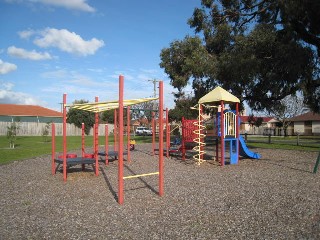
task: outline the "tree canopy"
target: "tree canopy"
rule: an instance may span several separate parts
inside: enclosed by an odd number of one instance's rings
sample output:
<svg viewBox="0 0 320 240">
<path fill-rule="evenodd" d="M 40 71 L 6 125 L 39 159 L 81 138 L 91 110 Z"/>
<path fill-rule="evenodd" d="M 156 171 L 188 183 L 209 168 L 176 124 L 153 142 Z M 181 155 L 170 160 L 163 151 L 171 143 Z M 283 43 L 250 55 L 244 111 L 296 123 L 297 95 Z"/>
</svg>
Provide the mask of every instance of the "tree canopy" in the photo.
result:
<svg viewBox="0 0 320 240">
<path fill-rule="evenodd" d="M 176 105 L 174 109 L 170 109 L 168 114 L 169 116 L 169 120 L 172 121 L 181 121 L 182 117 L 186 118 L 187 119 L 193 119 L 197 117 L 198 115 L 198 111 L 192 110 L 189 109 L 194 106 L 196 103 L 195 99 L 190 97 L 184 96 L 176 100 Z"/>
<path fill-rule="evenodd" d="M 76 109 L 71 108 L 67 113 L 67 122 L 73 124 L 79 128 L 83 127 L 82 126 L 82 123 L 84 123 L 85 127 L 85 133 L 87 136 L 90 132 L 90 130 L 93 126 L 95 122 L 95 120 L 94 113 L 92 112 Z M 75 104 L 79 104 L 88 103 L 89 101 L 81 99 L 82 100 L 76 100 L 72 103 Z"/>
<path fill-rule="evenodd" d="M 197 100 L 218 85 L 230 91 L 242 101 L 246 101 L 253 110 L 268 110 L 280 103 L 286 96 L 298 94 L 302 95 L 306 104 L 315 112 L 320 112 L 320 80 L 319 76 L 320 36 L 320 2 L 309 0 L 302 1 L 298 0 L 215 0 L 201 0 L 201 8 L 195 8 L 193 15 L 188 21 L 189 25 L 195 30 L 196 36 L 187 36 L 182 40 L 177 40 L 171 43 L 170 47 L 162 49 L 160 56 L 161 60 L 160 65 L 168 75 L 171 81 L 171 85 L 179 91 L 175 95 L 177 99 L 183 96 L 183 90 L 188 84 L 192 85 L 196 101 Z"/>
</svg>

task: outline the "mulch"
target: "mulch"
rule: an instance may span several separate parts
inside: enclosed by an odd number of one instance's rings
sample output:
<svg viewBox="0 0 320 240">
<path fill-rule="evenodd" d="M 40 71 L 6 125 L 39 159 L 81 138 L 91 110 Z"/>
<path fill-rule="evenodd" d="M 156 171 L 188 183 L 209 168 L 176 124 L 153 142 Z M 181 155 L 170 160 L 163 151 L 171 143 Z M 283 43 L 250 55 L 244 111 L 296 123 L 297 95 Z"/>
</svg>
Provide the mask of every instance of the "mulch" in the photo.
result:
<svg viewBox="0 0 320 240">
<path fill-rule="evenodd" d="M 212 159 L 198 166 L 192 159 L 182 160 L 178 157 L 165 158 L 165 192 L 163 197 L 158 197 L 158 176 L 150 176 L 124 180 L 124 205 L 117 204 L 118 178 L 118 161 L 112 161 L 106 166 L 101 161 L 99 176 L 95 176 L 92 166 L 88 166 L 85 171 L 81 171 L 81 165 L 69 168 L 67 183 L 63 181 L 62 173 L 59 169 L 55 175 L 51 175 L 51 156 L 47 155 L 0 166 L 0 178 L 1 182 L 0 195 L 0 239 L 320 239 L 320 171 L 316 174 L 311 173 L 319 152 L 311 152 L 265 149 L 253 149 L 263 157 L 259 160 L 255 160 L 242 158 L 238 165 L 227 165 L 222 167 Z M 151 144 L 141 144 L 136 146 L 136 150 L 131 152 L 131 163 L 125 161 L 124 176 L 158 171 L 158 156 L 152 156 Z"/>
</svg>

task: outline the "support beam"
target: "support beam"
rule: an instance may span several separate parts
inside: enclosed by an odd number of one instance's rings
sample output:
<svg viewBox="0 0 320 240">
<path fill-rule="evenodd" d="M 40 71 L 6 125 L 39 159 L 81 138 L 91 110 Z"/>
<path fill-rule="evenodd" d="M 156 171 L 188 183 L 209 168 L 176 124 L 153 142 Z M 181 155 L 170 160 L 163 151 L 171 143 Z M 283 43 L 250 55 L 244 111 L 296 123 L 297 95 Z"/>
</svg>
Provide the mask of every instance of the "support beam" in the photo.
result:
<svg viewBox="0 0 320 240">
<path fill-rule="evenodd" d="M 108 148 L 109 150 L 108 143 L 108 135 L 109 137 L 108 130 L 108 124 L 105 124 L 105 163 L 107 166 L 109 162 L 108 161 Z"/>
<path fill-rule="evenodd" d="M 95 166 L 95 175 L 98 176 L 99 174 L 99 170 L 98 153 L 99 139 L 98 135 L 99 119 L 99 115 L 97 111 L 95 114 L 95 121 L 94 134 L 95 138 L 94 147 Z M 95 97 L 95 102 L 98 103 L 99 101 L 98 97 Z"/>
<path fill-rule="evenodd" d="M 55 168 L 55 123 L 52 122 L 52 174 L 54 175 L 56 173 Z"/>
<path fill-rule="evenodd" d="M 224 101 L 221 101 L 221 106 L 220 121 L 221 119 L 220 123 L 221 137 L 221 166 L 224 166 L 225 164 L 225 154 L 224 149 L 225 151 L 224 135 L 224 113 L 223 115 L 224 107 Z"/>
<path fill-rule="evenodd" d="M 162 112 L 163 106 L 163 81 L 160 81 L 159 84 L 159 195 L 162 196 L 163 196 L 164 192 L 164 175 L 163 171 L 164 167 L 163 154 L 163 110 Z"/>
<path fill-rule="evenodd" d="M 118 132 L 119 134 L 118 155 L 118 202 L 119 204 L 123 204 L 124 200 L 124 188 L 123 169 L 123 98 L 124 82 L 124 78 L 121 74 L 119 77 L 119 126 Z"/>
<path fill-rule="evenodd" d="M 66 101 L 67 95 L 65 94 L 63 94 L 63 179 L 66 183 L 67 179 L 67 162 L 66 158 L 67 150 L 66 128 Z"/>
<path fill-rule="evenodd" d="M 155 116 L 155 112 L 152 112 L 152 142 L 153 156 L 155 155 L 155 147 L 156 135 L 156 131 Z"/>
<path fill-rule="evenodd" d="M 128 106 L 127 109 L 127 158 L 128 162 L 132 161 L 130 159 L 130 106 Z"/>
</svg>

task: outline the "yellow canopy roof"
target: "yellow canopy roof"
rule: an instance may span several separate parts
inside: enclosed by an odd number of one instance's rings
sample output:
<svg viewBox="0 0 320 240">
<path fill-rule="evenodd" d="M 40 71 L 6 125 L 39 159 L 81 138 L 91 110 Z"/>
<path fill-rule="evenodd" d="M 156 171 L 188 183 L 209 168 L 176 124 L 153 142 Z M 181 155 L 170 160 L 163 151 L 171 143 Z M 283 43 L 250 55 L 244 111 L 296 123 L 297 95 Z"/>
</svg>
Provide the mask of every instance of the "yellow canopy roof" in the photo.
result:
<svg viewBox="0 0 320 240">
<path fill-rule="evenodd" d="M 199 104 L 213 102 L 217 102 L 224 101 L 229 103 L 232 102 L 240 102 L 240 100 L 235 96 L 230 93 L 224 89 L 222 87 L 218 86 L 207 94 L 201 98 L 200 98 L 198 102 Z"/>
<path fill-rule="evenodd" d="M 99 102 L 90 103 L 76 104 L 70 105 L 66 105 L 71 108 L 83 110 L 97 113 L 105 111 L 119 108 L 119 101 L 117 100 L 113 101 Z M 123 107 L 151 101 L 156 100 L 159 98 L 145 98 L 143 99 L 139 99 L 123 100 L 123 104 L 125 106 Z"/>
</svg>

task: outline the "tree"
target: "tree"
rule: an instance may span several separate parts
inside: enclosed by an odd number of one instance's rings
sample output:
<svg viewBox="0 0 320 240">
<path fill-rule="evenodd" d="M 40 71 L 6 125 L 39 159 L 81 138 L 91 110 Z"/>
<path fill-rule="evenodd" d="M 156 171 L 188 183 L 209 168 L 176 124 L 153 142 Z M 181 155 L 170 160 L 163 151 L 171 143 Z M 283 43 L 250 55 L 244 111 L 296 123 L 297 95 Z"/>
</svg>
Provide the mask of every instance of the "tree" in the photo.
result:
<svg viewBox="0 0 320 240">
<path fill-rule="evenodd" d="M 70 123 L 74 124 L 76 127 L 81 128 L 82 128 L 82 123 L 84 123 L 85 127 L 85 134 L 89 136 L 90 130 L 93 126 L 95 122 L 95 116 L 93 112 L 86 111 L 77 109 L 70 108 L 67 114 L 67 122 Z M 79 104 L 88 103 L 89 101 L 81 99 L 82 100 L 76 100 L 72 103 L 75 104 Z"/>
<path fill-rule="evenodd" d="M 187 119 L 196 119 L 198 115 L 198 111 L 192 110 L 191 107 L 195 106 L 197 102 L 196 102 L 194 98 L 190 97 L 183 96 L 176 100 L 175 101 L 176 104 L 174 109 L 170 109 L 169 112 L 169 117 L 170 121 L 177 121 L 177 122 L 181 121 L 182 117 L 186 118 Z"/>
<path fill-rule="evenodd" d="M 201 0 L 202 7 L 194 10 L 193 15 L 189 20 L 189 24 L 199 36 L 191 37 L 187 36 L 184 40 L 171 43 L 169 48 L 163 48 L 160 55 L 161 59 L 160 65 L 170 77 L 172 86 L 178 89 L 177 97 L 182 94 L 184 87 L 191 81 L 195 94 L 195 98 L 198 99 L 218 85 L 232 91 L 242 102 L 246 101 L 253 110 L 271 109 L 275 105 L 279 105 L 282 99 L 297 92 L 303 92 L 304 101 L 314 112 L 320 112 L 319 48 L 320 44 L 320 17 L 318 13 L 320 9 L 320 1 L 306 1 L 292 0 L 288 1 L 268 0 L 231 0 L 225 1 Z"/>
<path fill-rule="evenodd" d="M 263 122 L 263 118 L 261 117 L 256 117 L 252 114 L 250 114 L 248 118 L 248 122 L 251 127 L 255 127 L 259 128 L 262 124 Z M 253 128 L 254 132 L 255 135 L 255 128 Z"/>
<path fill-rule="evenodd" d="M 18 123 L 15 121 L 11 123 L 10 126 L 7 127 L 7 137 L 9 141 L 10 148 L 15 148 L 15 143 L 17 138 L 17 134 L 19 129 L 20 128 Z"/>
<path fill-rule="evenodd" d="M 45 126 L 43 127 L 42 131 L 42 135 L 44 142 L 47 142 L 48 140 L 49 131 L 50 127 L 50 122 L 47 122 Z"/>
<path fill-rule="evenodd" d="M 248 123 L 252 126 L 260 127 L 261 126 L 263 122 L 263 118 L 261 117 L 256 117 L 252 114 L 250 114 L 248 118 Z"/>
<path fill-rule="evenodd" d="M 114 123 L 114 110 L 107 110 L 109 111 L 102 112 L 101 120 L 109 123 Z"/>
<path fill-rule="evenodd" d="M 287 136 L 287 130 L 291 123 L 290 118 L 292 118 L 298 115 L 300 115 L 308 111 L 309 110 L 304 103 L 302 97 L 292 96 L 290 95 L 281 100 L 280 104 L 272 107 L 267 113 L 268 115 L 276 118 L 279 122 L 279 126 L 283 128 L 285 136 Z"/>
</svg>

